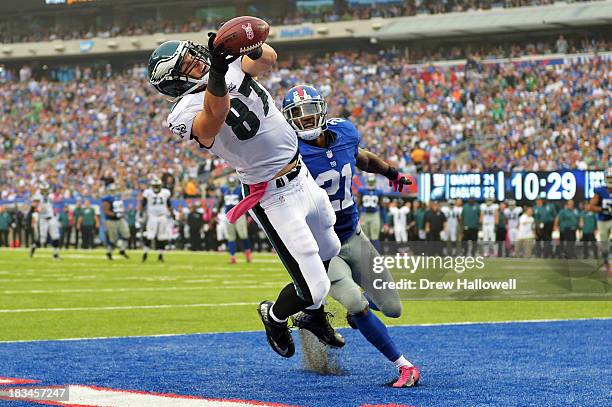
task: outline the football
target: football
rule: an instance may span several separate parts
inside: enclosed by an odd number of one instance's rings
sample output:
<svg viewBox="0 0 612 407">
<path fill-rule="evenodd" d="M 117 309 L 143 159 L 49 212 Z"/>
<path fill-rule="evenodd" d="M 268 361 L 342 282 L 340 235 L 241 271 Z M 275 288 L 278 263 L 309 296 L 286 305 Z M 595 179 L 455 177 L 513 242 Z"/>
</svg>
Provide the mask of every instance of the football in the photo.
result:
<svg viewBox="0 0 612 407">
<path fill-rule="evenodd" d="M 222 25 L 218 31 L 213 45 L 218 47 L 221 43 L 233 55 L 243 55 L 247 54 L 263 44 L 269 33 L 269 24 L 265 21 L 259 18 L 250 16 L 240 16 L 232 19 Z"/>
</svg>

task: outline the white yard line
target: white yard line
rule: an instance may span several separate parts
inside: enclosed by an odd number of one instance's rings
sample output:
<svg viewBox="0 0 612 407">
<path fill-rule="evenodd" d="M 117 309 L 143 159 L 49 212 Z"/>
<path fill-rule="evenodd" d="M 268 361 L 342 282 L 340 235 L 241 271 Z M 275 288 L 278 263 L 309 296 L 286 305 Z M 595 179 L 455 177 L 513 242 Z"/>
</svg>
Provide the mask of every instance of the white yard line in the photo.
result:
<svg viewBox="0 0 612 407">
<path fill-rule="evenodd" d="M 183 287 L 150 287 L 118 288 L 88 288 L 68 289 L 46 290 L 10 290 L 0 291 L 0 294 L 12 295 L 15 294 L 45 294 L 68 293 L 86 293 L 109 292 L 133 292 L 166 291 L 195 291 L 215 287 L 193 286 L 187 286 Z"/>
<path fill-rule="evenodd" d="M 20 309 L 0 309 L 0 313 L 24 313 L 47 312 L 62 312 L 85 311 L 95 311 L 118 310 L 147 309 L 187 308 L 218 307 L 228 307 L 253 305 L 257 305 L 259 302 L 236 302 L 234 303 L 211 303 L 189 304 L 171 304 L 149 305 L 123 306 L 112 306 L 90 307 L 77 307 L 55 308 L 42 308 Z"/>
<path fill-rule="evenodd" d="M 612 321 L 612 317 L 592 317 L 594 318 L 554 319 L 509 320 L 501 321 L 469 321 L 457 322 L 435 323 L 409 324 L 389 325 L 388 328 L 423 327 L 465 326 L 474 325 L 493 325 L 516 324 L 546 323 L 555 322 L 592 321 Z M 177 337 L 195 335 L 234 334 L 260 332 L 260 330 L 245 330 L 241 331 L 206 332 L 198 333 L 161 334 L 147 335 L 134 335 L 120 336 L 98 337 L 70 338 L 50 339 L 24 340 L 0 341 L 0 344 L 21 343 L 51 342 L 97 340 L 119 339 L 140 338 L 150 338 Z"/>
<path fill-rule="evenodd" d="M 280 407 L 285 406 L 277 403 L 268 403 L 256 401 L 251 402 L 243 400 L 236 400 L 207 398 L 196 396 L 145 392 L 95 387 L 96 386 L 68 385 L 69 401 L 43 402 L 45 401 L 25 400 L 41 404 L 66 405 L 80 405 L 106 407 L 110 406 L 115 407 L 148 407 L 152 406 L 161 407 L 255 407 L 275 406 Z"/>
</svg>

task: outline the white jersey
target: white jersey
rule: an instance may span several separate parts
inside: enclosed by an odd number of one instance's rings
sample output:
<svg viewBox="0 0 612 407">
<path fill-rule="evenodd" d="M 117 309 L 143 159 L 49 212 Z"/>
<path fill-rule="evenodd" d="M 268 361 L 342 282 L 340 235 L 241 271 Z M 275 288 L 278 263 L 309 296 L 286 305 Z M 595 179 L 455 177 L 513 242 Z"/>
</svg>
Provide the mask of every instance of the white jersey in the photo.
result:
<svg viewBox="0 0 612 407">
<path fill-rule="evenodd" d="M 159 192 L 155 192 L 150 187 L 144 191 L 143 196 L 146 200 L 146 209 L 148 217 L 167 216 L 170 214 L 168 208 L 168 201 L 171 197 L 171 193 L 167 188 L 162 188 Z"/>
<path fill-rule="evenodd" d="M 519 225 L 518 230 L 517 239 L 527 239 L 534 238 L 534 217 L 524 214 L 519 217 Z"/>
<path fill-rule="evenodd" d="M 498 205 L 496 204 L 488 204 L 484 203 L 480 205 L 480 210 L 482 214 L 482 224 L 485 225 L 494 225 L 495 223 L 495 215 L 498 209 Z"/>
<path fill-rule="evenodd" d="M 508 228 L 511 229 L 517 229 L 519 225 L 519 218 L 523 211 L 522 208 L 517 206 L 518 207 L 510 208 L 509 207 L 505 209 L 504 213 L 508 221 Z"/>
<path fill-rule="evenodd" d="M 297 135 L 276 106 L 269 92 L 256 81 L 242 71 L 240 58 L 230 65 L 225 78 L 231 100 L 231 108 L 226 120 L 213 142 L 210 151 L 222 158 L 237 171 L 240 181 L 246 184 L 252 184 L 271 180 L 281 169 L 287 165 L 296 154 L 298 146 Z M 170 130 L 183 138 L 191 139 L 191 129 L 195 117 L 203 108 L 205 91 L 184 96 L 174 107 L 168 117 L 167 124 Z"/>
<path fill-rule="evenodd" d="M 33 201 L 38 201 L 37 210 L 40 218 L 45 219 L 54 217 L 53 204 L 49 196 L 43 196 L 38 190 L 33 197 Z"/>
<path fill-rule="evenodd" d="M 447 224 L 449 228 L 452 228 L 457 226 L 461 217 L 462 209 L 461 207 L 452 206 L 452 207 L 445 206 L 441 208 L 442 213 L 444 214 L 447 220 Z"/>
<path fill-rule="evenodd" d="M 393 218 L 393 222 L 394 228 L 406 228 L 407 215 L 411 210 L 405 206 L 399 207 L 401 208 L 393 207 L 389 208 L 389 211 Z"/>
</svg>

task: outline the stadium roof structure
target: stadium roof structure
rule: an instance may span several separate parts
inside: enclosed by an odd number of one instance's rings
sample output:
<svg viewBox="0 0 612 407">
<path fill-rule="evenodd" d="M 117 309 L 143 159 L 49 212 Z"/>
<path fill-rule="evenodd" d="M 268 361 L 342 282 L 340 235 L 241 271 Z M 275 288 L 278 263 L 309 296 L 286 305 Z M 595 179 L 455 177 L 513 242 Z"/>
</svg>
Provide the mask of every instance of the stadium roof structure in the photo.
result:
<svg viewBox="0 0 612 407">
<path fill-rule="evenodd" d="M 483 10 L 457 13 L 390 18 L 375 18 L 368 20 L 360 20 L 320 23 L 305 23 L 294 25 L 281 25 L 271 27 L 268 43 L 276 44 L 319 44 L 323 41 L 331 42 L 348 39 L 368 41 L 412 41 L 425 38 L 438 38 L 451 37 L 455 39 L 465 36 L 512 33 L 542 32 L 553 30 L 612 25 L 612 0 L 604 0 L 582 3 L 556 3 L 552 5 L 502 9 Z M 153 34 L 104 38 L 99 37 L 77 40 L 0 44 L 0 58 L 4 61 L 45 58 L 85 57 L 96 55 L 115 55 L 123 53 L 149 52 L 165 41 L 174 38 L 178 38 L 200 42 L 205 38 L 202 32 L 180 33 L 160 33 Z"/>
<path fill-rule="evenodd" d="M 545 6 L 487 10 L 396 18 L 381 27 L 372 37 L 380 40 L 401 40 L 433 37 L 456 36 L 541 30 L 612 24 L 612 0 L 582 3 L 557 3 Z"/>
</svg>

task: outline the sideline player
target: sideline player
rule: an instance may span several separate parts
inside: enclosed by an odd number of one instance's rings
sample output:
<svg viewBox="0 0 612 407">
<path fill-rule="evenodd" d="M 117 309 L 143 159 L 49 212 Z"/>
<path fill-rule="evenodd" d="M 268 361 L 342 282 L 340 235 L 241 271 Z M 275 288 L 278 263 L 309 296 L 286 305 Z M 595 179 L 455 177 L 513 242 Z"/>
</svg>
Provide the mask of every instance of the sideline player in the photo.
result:
<svg viewBox="0 0 612 407">
<path fill-rule="evenodd" d="M 442 211 L 447 219 L 447 247 L 449 251 L 448 254 L 450 255 L 454 255 L 458 252 L 458 248 L 457 244 L 459 241 L 460 222 L 462 209 L 461 204 L 462 200 L 457 200 L 458 206 L 453 199 L 448 202 L 448 206 L 443 206 Z"/>
<path fill-rule="evenodd" d="M 354 202 L 352 191 L 352 181 L 355 167 L 367 172 L 386 176 L 394 190 L 402 190 L 403 186 L 411 183 L 394 168 L 372 153 L 359 148 L 361 138 L 356 128 L 350 121 L 339 118 L 326 119 L 327 104 L 315 88 L 305 85 L 299 85 L 290 89 L 283 100 L 283 113 L 300 138 L 299 149 L 305 163 L 318 184 L 326 190 L 336 214 L 335 230 L 342 243 L 340 253 L 331 260 L 329 275 L 332 282 L 330 295 L 347 309 L 349 323 L 360 331 L 362 335 L 399 369 L 399 378 L 390 383 L 393 387 L 411 387 L 419 381 L 420 371 L 403 356 L 390 336 L 384 323 L 370 310 L 369 299 L 373 309 L 380 310 L 386 316 L 396 318 L 401 315 L 401 304 L 398 292 L 394 290 L 374 289 L 374 280 L 392 281 L 392 276 L 386 268 L 379 275 L 373 272 L 374 257 L 381 256 L 359 227 L 359 211 Z M 294 319 L 294 325 L 301 327 L 305 316 L 298 314 Z M 362 292 L 363 287 L 368 298 Z"/>
<path fill-rule="evenodd" d="M 609 263 L 609 256 L 610 242 L 612 231 L 612 166 L 605 171 L 605 185 L 597 188 L 595 188 L 593 197 L 589 203 L 588 209 L 597 213 L 598 219 L 597 228 L 602 255 L 604 262 L 604 271 L 607 276 L 612 276 L 612 270 Z"/>
<path fill-rule="evenodd" d="M 235 255 L 236 251 L 236 237 L 241 238 L 247 262 L 251 262 L 252 256 L 248 234 L 246 215 L 243 215 L 233 223 L 227 223 L 227 229 L 228 251 L 230 255 L 230 264 L 236 264 L 237 260 Z M 238 204 L 242 196 L 241 188 L 235 176 L 230 175 L 226 186 L 221 187 L 222 196 L 219 205 L 220 209 L 224 206 L 226 214 Z"/>
<path fill-rule="evenodd" d="M 59 259 L 60 232 L 60 228 L 58 220 L 54 213 L 53 204 L 49 196 L 50 188 L 49 184 L 43 181 L 39 184 L 39 189 L 34 195 L 32 199 L 33 203 L 33 207 L 35 207 L 37 216 L 32 216 L 32 226 L 33 230 L 37 231 L 37 239 L 33 239 L 32 245 L 30 251 L 30 257 L 33 257 L 37 247 L 44 247 L 49 237 L 53 248 L 53 259 Z"/>
<path fill-rule="evenodd" d="M 508 200 L 508 207 L 505 209 L 504 214 L 507 220 L 508 232 L 508 237 L 510 244 L 510 250 L 514 253 L 515 244 L 518 236 L 519 226 L 519 220 L 523 210 L 521 207 L 516 205 L 516 201 L 513 199 Z"/>
<path fill-rule="evenodd" d="M 368 174 L 366 178 L 366 188 L 360 188 L 357 204 L 362 210 L 361 220 L 362 228 L 366 236 L 368 236 L 375 248 L 379 251 L 381 251 L 380 235 L 381 227 L 381 218 L 380 207 L 382 191 L 376 188 L 376 178 L 375 174 Z"/>
<path fill-rule="evenodd" d="M 480 207 L 480 221 L 482 228 L 483 235 L 482 240 L 484 242 L 483 253 L 485 257 L 492 256 L 494 255 L 495 232 L 496 216 L 499 206 L 494 202 L 492 198 L 487 198 L 484 203 Z"/>
<path fill-rule="evenodd" d="M 155 247 L 158 251 L 158 261 L 163 263 L 163 254 L 167 244 L 171 237 L 172 225 L 172 220 L 174 216 L 171 200 L 171 193 L 169 189 L 162 187 L 162 183 L 159 178 L 155 177 L 151 180 L 150 186 L 143 193 L 140 209 L 140 213 L 146 213 L 145 218 L 145 231 L 143 235 L 143 251 L 142 262 L 146 262 L 152 242 L 155 242 Z"/>
<path fill-rule="evenodd" d="M 393 229 L 396 243 L 405 243 L 408 241 L 407 222 L 407 218 L 410 211 L 410 204 L 406 205 L 404 204 L 403 200 L 398 198 L 398 199 L 392 201 L 389 206 L 389 212 L 392 217 L 393 223 Z"/>
<path fill-rule="evenodd" d="M 209 33 L 208 47 L 188 41 L 169 41 L 162 44 L 153 52 L 149 60 L 148 71 L 150 83 L 161 93 L 178 100 L 168 117 L 167 124 L 170 130 L 182 138 L 195 141 L 200 148 L 205 148 L 222 158 L 235 169 L 242 184 L 244 198 L 227 216 L 231 223 L 250 210 L 253 218 L 261 225 L 293 280 L 282 289 L 276 302 L 263 301 L 257 309 L 265 328 L 268 341 L 273 350 L 283 357 L 291 357 L 295 351 L 287 319 L 303 309 L 312 316 L 312 329 L 319 339 L 330 345 L 339 347 L 344 345 L 344 339 L 331 327 L 322 303 L 329 291 L 330 282 L 326 272 L 330 260 L 339 252 L 340 243 L 333 229 L 335 214 L 324 191 L 318 187 L 299 158 L 296 134 L 276 106 L 270 94 L 254 78 L 270 70 L 277 58 L 276 52 L 266 43 L 241 58 L 229 54 L 222 46 L 214 47 L 215 33 Z"/>
<path fill-rule="evenodd" d="M 114 247 L 118 247 L 120 255 L 127 259 L 130 259 L 125 250 L 129 236 L 129 227 L 124 217 L 125 213 L 124 204 L 116 184 L 112 182 L 107 185 L 107 194 L 102 198 L 103 207 L 103 211 L 106 219 L 105 224 L 107 240 L 107 258 L 113 261 L 112 252 Z"/>
</svg>

